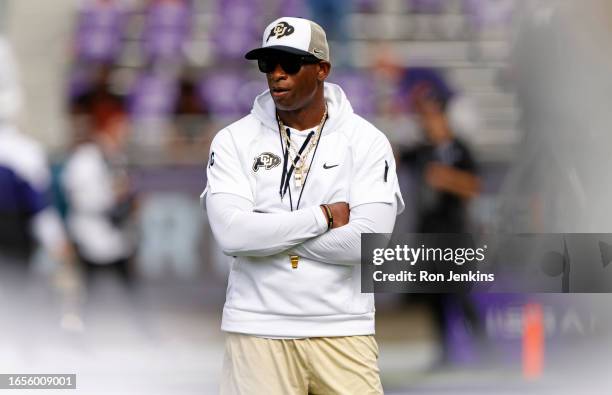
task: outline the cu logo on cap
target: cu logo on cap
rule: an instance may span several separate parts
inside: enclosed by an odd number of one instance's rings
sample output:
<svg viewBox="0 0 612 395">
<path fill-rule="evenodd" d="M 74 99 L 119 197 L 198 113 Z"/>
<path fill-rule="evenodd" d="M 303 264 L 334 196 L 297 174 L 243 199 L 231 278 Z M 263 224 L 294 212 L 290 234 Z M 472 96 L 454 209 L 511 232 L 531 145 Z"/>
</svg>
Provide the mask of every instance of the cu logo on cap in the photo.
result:
<svg viewBox="0 0 612 395">
<path fill-rule="evenodd" d="M 271 30 L 268 37 L 267 36 L 266 42 L 268 42 L 271 37 L 275 37 L 278 39 L 282 38 L 282 37 L 290 35 L 295 31 L 294 27 L 283 21 L 279 23 L 274 27 Z"/>
<path fill-rule="evenodd" d="M 271 152 L 265 152 L 254 158 L 253 168 L 254 173 L 258 171 L 260 167 L 264 167 L 267 171 L 279 165 L 281 161 L 279 157 Z"/>
</svg>

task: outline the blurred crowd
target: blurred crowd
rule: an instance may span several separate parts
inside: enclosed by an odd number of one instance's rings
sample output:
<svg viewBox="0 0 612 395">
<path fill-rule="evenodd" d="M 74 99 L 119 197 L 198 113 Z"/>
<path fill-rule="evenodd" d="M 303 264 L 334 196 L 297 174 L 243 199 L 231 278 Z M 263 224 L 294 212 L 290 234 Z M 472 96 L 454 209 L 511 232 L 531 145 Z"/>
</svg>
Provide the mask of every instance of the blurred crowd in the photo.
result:
<svg viewBox="0 0 612 395">
<path fill-rule="evenodd" d="M 17 64 L 10 41 L 0 35 L 0 268 L 3 278 L 26 282 L 43 249 L 60 288 L 72 302 L 64 310 L 60 325 L 70 330 L 83 330 L 77 298 L 94 288 L 98 278 L 111 274 L 129 291 L 145 280 L 224 281 L 225 259 L 212 242 L 196 197 L 205 184 L 204 164 L 213 135 L 220 127 L 250 112 L 254 96 L 266 89 L 265 80 L 242 55 L 258 45 L 261 26 L 279 15 L 306 16 L 323 25 L 331 44 L 333 70 L 330 79 L 344 88 L 356 111 L 381 127 L 393 142 L 405 200 L 413 208 L 397 221 L 396 232 L 449 233 L 506 231 L 513 232 L 608 232 L 610 185 L 604 181 L 610 160 L 610 97 L 612 55 L 606 50 L 612 31 L 612 11 L 607 2 L 482 0 L 309 1 L 243 0 L 83 0 L 76 9 L 63 97 L 49 97 L 63 102 L 68 129 L 61 132 L 71 142 L 58 151 L 50 152 L 17 123 L 18 113 L 26 108 Z M 441 345 L 440 363 L 451 363 L 457 343 L 451 328 L 458 320 L 467 323 L 462 344 L 480 344 L 487 335 L 484 301 L 432 295 L 419 299 L 427 305 Z M 496 118 L 494 112 L 510 113 L 518 105 L 520 117 Z M 388 306 L 412 304 L 416 298 L 398 298 Z M 495 107 L 493 101 L 509 98 L 512 105 Z M 506 57 L 497 53 L 511 47 Z M 494 91 L 481 93 L 493 85 Z"/>
</svg>

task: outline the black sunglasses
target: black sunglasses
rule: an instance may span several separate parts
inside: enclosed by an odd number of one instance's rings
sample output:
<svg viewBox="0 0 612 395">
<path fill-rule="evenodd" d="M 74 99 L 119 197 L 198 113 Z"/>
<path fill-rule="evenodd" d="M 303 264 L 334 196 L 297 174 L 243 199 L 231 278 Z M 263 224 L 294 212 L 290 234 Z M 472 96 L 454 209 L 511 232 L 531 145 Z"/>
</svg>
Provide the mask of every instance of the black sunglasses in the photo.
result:
<svg viewBox="0 0 612 395">
<path fill-rule="evenodd" d="M 316 64 L 320 62 L 319 58 L 306 56 L 276 56 L 272 57 L 263 57 L 258 59 L 258 68 L 263 73 L 270 73 L 274 71 L 279 64 L 285 72 L 289 74 L 296 74 L 301 69 L 302 65 L 309 64 Z"/>
</svg>

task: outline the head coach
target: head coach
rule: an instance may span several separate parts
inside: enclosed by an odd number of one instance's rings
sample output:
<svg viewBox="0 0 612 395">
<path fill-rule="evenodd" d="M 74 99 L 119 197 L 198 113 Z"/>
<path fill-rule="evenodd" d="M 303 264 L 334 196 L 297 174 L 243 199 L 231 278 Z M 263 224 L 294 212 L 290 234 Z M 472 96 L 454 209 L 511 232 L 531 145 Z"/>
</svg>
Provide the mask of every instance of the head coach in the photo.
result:
<svg viewBox="0 0 612 395">
<path fill-rule="evenodd" d="M 391 233 L 396 215 L 405 208 L 398 185 L 392 149 L 385 135 L 355 113 L 341 87 L 326 82 L 331 66 L 326 34 L 319 25 L 306 19 L 283 17 L 271 23 L 264 31 L 262 46 L 247 53 L 245 58 L 257 61 L 259 69 L 266 77 L 269 89 L 257 96 L 250 114 L 218 132 L 212 142 L 207 169 L 207 186 L 202 195 L 213 234 L 226 255 L 233 256 L 221 328 L 227 333 L 221 383 L 221 394 L 381 394 L 382 390 L 377 363 L 378 347 L 374 338 L 374 295 L 361 293 L 360 270 L 361 233 Z"/>
</svg>

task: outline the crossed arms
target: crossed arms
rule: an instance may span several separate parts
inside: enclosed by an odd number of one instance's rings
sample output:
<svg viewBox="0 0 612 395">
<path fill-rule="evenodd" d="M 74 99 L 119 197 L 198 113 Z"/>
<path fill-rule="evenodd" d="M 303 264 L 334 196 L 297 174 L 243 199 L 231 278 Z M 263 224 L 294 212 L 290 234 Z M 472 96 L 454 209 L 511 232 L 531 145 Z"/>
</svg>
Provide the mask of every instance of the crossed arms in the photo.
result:
<svg viewBox="0 0 612 395">
<path fill-rule="evenodd" d="M 361 233 L 391 233 L 395 224 L 396 210 L 396 203 L 368 203 L 349 208 L 348 204 L 341 202 L 330 205 L 334 216 L 334 228 L 327 230 L 327 217 L 319 205 L 290 212 L 274 213 L 263 213 L 253 212 L 253 204 L 248 199 L 229 193 L 206 193 L 206 203 L 209 220 L 214 236 L 225 254 L 236 256 L 248 256 L 261 257 L 275 255 L 283 252 L 330 264 L 353 265 L 360 263 L 361 241 Z"/>
</svg>

